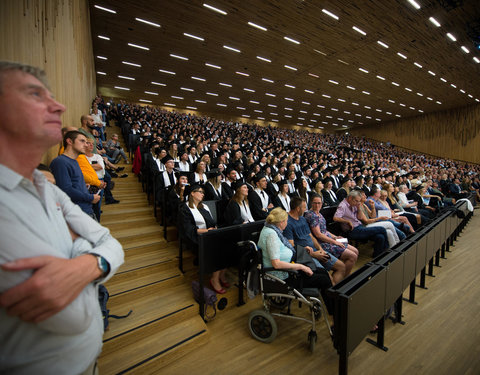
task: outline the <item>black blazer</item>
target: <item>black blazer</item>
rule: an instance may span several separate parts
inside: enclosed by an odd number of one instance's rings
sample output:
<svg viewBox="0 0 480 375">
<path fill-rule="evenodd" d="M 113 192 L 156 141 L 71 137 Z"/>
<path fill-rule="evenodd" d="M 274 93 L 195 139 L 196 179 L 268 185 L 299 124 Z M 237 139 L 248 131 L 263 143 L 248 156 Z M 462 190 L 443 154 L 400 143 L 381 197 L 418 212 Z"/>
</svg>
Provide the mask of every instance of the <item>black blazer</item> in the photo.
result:
<svg viewBox="0 0 480 375">
<path fill-rule="evenodd" d="M 324 206 L 331 206 L 338 205 L 339 203 L 338 198 L 337 200 L 333 200 L 330 194 L 324 189 L 323 188 L 322 193 L 324 202 Z"/>
<path fill-rule="evenodd" d="M 248 199 L 251 213 L 255 221 L 260 220 L 266 219 L 267 215 L 268 217 L 268 212 L 263 210 L 262 207 L 262 202 L 260 198 L 257 193 L 253 190 L 251 190 L 248 195 Z M 268 204 L 272 203 L 266 192 L 264 192 L 268 198 Z"/>
<path fill-rule="evenodd" d="M 230 200 L 225 210 L 224 214 L 225 224 L 228 226 L 242 224 L 243 220 L 241 216 L 240 206 L 234 200 Z"/>
<path fill-rule="evenodd" d="M 197 231 L 198 227 L 196 226 L 194 217 L 186 203 L 182 203 L 180 207 L 179 212 L 179 223 L 181 226 L 180 232 L 189 240 L 193 243 L 198 245 L 198 236 Z M 203 208 L 199 209 L 201 214 L 205 220 L 207 228 L 215 227 L 216 223 L 209 212 Z"/>
</svg>

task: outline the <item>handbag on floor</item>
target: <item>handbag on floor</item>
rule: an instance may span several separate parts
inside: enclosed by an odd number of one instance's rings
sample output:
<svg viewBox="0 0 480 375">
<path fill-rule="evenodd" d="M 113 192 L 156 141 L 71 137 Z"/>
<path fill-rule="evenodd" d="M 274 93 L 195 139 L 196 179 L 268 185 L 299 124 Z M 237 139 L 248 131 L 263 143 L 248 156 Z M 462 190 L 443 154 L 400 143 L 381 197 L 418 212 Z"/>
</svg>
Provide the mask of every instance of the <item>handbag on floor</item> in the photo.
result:
<svg viewBox="0 0 480 375">
<path fill-rule="evenodd" d="M 212 290 L 204 286 L 203 288 L 204 300 L 204 318 L 208 320 L 213 319 L 216 315 L 216 306 L 217 298 L 216 293 Z M 194 298 L 197 303 L 200 303 L 200 284 L 198 280 L 194 280 L 192 283 L 192 289 Z M 212 306 L 213 310 L 213 315 L 208 315 L 207 310 L 208 306 Z"/>
</svg>

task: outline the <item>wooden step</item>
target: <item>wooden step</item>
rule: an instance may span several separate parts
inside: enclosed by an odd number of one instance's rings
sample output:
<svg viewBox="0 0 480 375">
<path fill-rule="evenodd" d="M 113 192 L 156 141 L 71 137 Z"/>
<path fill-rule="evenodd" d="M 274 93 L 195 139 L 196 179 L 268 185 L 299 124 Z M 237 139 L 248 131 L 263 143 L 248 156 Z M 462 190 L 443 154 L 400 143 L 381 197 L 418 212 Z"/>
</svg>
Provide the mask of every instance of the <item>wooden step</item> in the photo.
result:
<svg viewBox="0 0 480 375">
<path fill-rule="evenodd" d="M 168 242 L 164 239 L 163 234 L 160 227 L 158 227 L 158 232 L 148 233 L 144 235 L 140 236 L 133 235 L 129 237 L 121 238 L 116 238 L 122 245 L 124 249 L 128 249 L 134 247 L 156 243 L 164 247 L 168 247 Z"/>
<path fill-rule="evenodd" d="M 153 212 L 151 207 L 129 208 L 123 208 L 119 206 L 113 210 L 109 211 L 104 211 L 102 214 L 102 225 L 105 221 L 108 223 L 108 219 L 111 219 L 113 216 L 117 222 L 119 218 L 125 220 L 129 220 L 133 218 L 137 218 L 145 214 L 145 215 L 152 214 Z M 118 205 L 113 205 L 116 206 Z"/>
<path fill-rule="evenodd" d="M 177 285 L 172 281 L 164 283 L 157 283 L 110 297 L 108 305 L 111 314 L 120 315 L 126 314 L 132 309 L 132 313 L 128 318 L 117 320 L 110 321 L 109 329 L 104 335 L 104 340 L 113 337 L 159 318 L 194 304 L 198 306 L 194 300 L 190 285 L 183 284 Z"/>
<path fill-rule="evenodd" d="M 124 229 L 128 229 L 134 227 L 139 227 L 139 228 L 155 224 L 158 226 L 154 217 L 150 217 L 138 217 L 134 219 L 127 220 L 127 221 L 123 220 L 119 222 L 109 223 L 110 224 L 101 223 L 106 227 L 113 233 L 120 230 Z"/>
<path fill-rule="evenodd" d="M 166 326 L 167 321 L 159 321 L 125 334 L 121 340 L 113 340 L 104 344 L 104 348 L 99 360 L 99 370 L 102 375 L 129 372 L 140 374 L 158 373 L 159 369 L 181 357 L 200 345 L 205 345 L 208 340 L 207 326 L 198 315 L 182 320 L 179 315 L 177 324 Z M 123 353 L 120 357 L 117 352 Z"/>
<path fill-rule="evenodd" d="M 176 262 L 175 266 L 177 267 L 178 259 L 178 246 L 172 245 L 169 242 L 169 246 L 165 248 L 159 248 L 157 247 L 153 250 L 146 250 L 147 246 L 144 246 L 136 248 L 132 248 L 125 251 L 125 263 L 121 266 L 117 272 L 123 272 L 147 266 L 161 263 L 172 260 Z"/>
<path fill-rule="evenodd" d="M 146 212 L 148 213 L 143 213 L 139 215 L 135 215 L 134 217 L 130 218 L 126 218 L 121 215 L 108 215 L 104 218 L 103 216 L 102 219 L 102 225 L 108 227 L 111 225 L 116 224 L 129 223 L 131 220 L 134 226 L 135 225 L 135 221 L 138 220 L 143 220 L 150 219 L 154 221 L 152 222 L 156 222 L 156 218 L 154 217 L 152 212 L 150 213 Z"/>
<path fill-rule="evenodd" d="M 129 202 L 122 199 L 121 201 L 119 198 L 120 202 L 120 203 L 116 204 L 104 205 L 102 205 L 102 209 L 103 213 L 105 213 L 117 210 L 130 209 L 149 207 L 150 210 L 153 210 L 153 208 L 149 206 L 148 202 L 146 200 Z"/>
<path fill-rule="evenodd" d="M 138 289 L 138 288 L 157 283 L 160 283 L 171 280 L 175 278 L 177 283 L 183 283 L 182 274 L 179 270 L 174 261 L 170 260 L 165 262 L 136 269 L 130 270 L 115 274 L 105 285 L 107 288 L 111 296 L 130 290 Z"/>
</svg>

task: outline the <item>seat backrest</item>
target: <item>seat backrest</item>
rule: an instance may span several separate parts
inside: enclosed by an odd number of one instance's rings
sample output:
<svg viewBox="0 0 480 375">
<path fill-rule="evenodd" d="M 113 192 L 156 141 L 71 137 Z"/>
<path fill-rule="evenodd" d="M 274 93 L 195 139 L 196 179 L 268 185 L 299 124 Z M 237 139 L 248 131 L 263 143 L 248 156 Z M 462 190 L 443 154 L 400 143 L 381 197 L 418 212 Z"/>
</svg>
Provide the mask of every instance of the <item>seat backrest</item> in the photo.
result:
<svg viewBox="0 0 480 375">
<path fill-rule="evenodd" d="M 218 223 L 217 216 L 216 202 L 215 200 L 212 200 L 208 201 L 203 201 L 202 203 L 206 205 L 209 209 L 213 219 L 214 219 L 215 223 Z"/>
</svg>

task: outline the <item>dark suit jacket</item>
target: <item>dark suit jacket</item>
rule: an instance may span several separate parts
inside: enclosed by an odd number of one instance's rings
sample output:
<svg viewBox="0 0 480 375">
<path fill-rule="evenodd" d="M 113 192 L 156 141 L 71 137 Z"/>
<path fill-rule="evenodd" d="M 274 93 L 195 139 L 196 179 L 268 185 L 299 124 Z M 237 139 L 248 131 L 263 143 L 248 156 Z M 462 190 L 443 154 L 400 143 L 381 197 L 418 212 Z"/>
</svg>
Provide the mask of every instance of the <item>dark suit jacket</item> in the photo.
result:
<svg viewBox="0 0 480 375">
<path fill-rule="evenodd" d="M 268 217 L 268 212 L 263 210 L 262 207 L 262 202 L 260 198 L 257 193 L 253 190 L 251 190 L 248 195 L 248 199 L 251 212 L 254 219 L 255 220 L 261 220 L 266 219 L 267 215 Z M 268 198 L 269 205 L 271 203 L 270 198 Z M 264 192 L 267 196 L 269 195 Z"/>
</svg>

